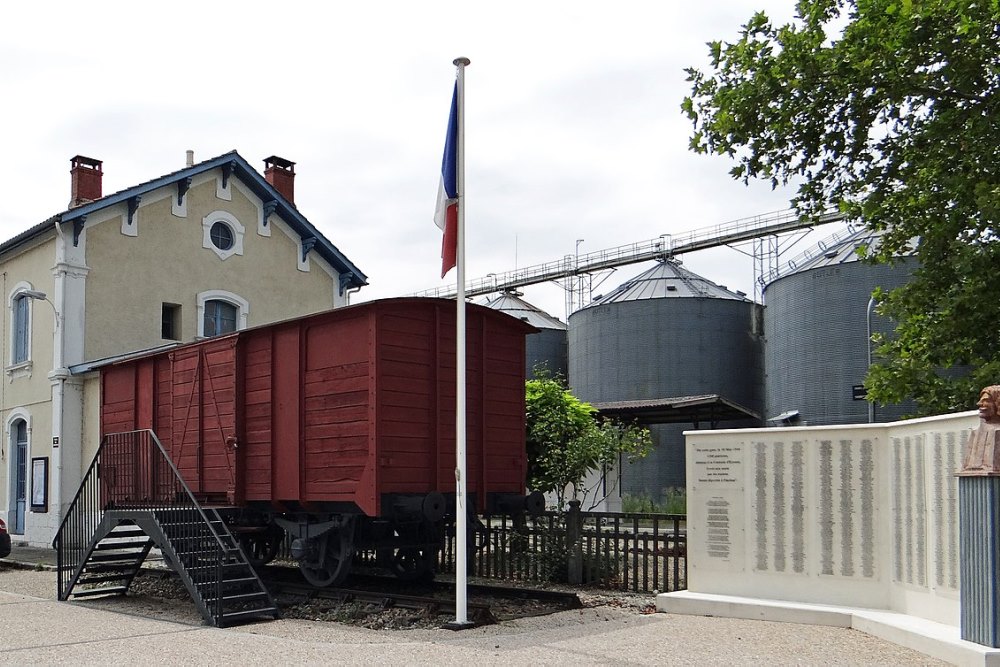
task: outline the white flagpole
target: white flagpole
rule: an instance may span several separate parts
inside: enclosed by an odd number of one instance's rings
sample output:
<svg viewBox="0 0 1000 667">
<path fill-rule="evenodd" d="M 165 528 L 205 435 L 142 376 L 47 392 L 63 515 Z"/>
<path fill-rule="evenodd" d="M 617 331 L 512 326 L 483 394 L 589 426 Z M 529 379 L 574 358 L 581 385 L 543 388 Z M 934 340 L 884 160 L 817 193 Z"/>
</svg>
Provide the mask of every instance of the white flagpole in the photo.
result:
<svg viewBox="0 0 1000 667">
<path fill-rule="evenodd" d="M 470 62 L 469 58 L 459 57 L 452 62 L 458 69 L 457 73 L 458 121 L 456 187 L 458 202 L 456 252 L 457 305 L 456 318 L 456 510 L 456 626 L 465 626 L 469 624 L 467 610 L 467 543 L 466 448 L 466 328 L 465 305 L 465 247 L 464 230 L 465 208 L 464 163 L 464 69 Z"/>
</svg>

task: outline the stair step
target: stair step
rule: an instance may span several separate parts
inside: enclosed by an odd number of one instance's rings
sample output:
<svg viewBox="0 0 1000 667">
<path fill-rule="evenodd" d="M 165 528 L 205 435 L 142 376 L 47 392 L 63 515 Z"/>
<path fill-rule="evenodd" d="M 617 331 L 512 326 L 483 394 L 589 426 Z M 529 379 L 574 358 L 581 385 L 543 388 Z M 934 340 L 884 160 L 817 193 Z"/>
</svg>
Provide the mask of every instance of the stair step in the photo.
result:
<svg viewBox="0 0 1000 667">
<path fill-rule="evenodd" d="M 200 528 L 207 531 L 210 523 L 214 525 L 225 525 L 220 522 L 211 522 L 207 523 L 201 520 L 195 521 L 179 521 L 175 522 L 167 521 L 160 521 L 160 524 L 165 530 L 170 531 L 176 529 L 185 529 Z"/>
<path fill-rule="evenodd" d="M 234 595 L 223 595 L 221 599 L 223 603 L 240 602 L 247 602 L 253 600 L 264 599 L 268 599 L 268 593 L 261 591 L 258 592 Z M 205 601 L 210 604 L 215 602 L 219 598 L 211 597 L 204 597 Z"/>
<path fill-rule="evenodd" d="M 261 586 L 256 578 L 252 577 L 241 577 L 243 578 L 224 579 L 220 581 L 213 579 L 205 581 L 200 581 L 195 584 L 201 588 L 213 588 L 219 584 L 230 589 L 252 585 L 255 589 Z"/>
<path fill-rule="evenodd" d="M 120 526 L 112 530 L 107 536 L 107 537 L 113 538 L 146 537 L 146 533 L 141 529 L 137 527 L 131 527 L 123 528 Z"/>
<path fill-rule="evenodd" d="M 259 580 L 255 577 L 241 577 L 243 578 L 228 579 L 224 579 L 221 583 L 224 585 L 233 585 L 253 583 L 256 584 Z"/>
<path fill-rule="evenodd" d="M 95 546 L 95 550 L 103 551 L 137 549 L 142 550 L 150 540 L 142 541 L 133 540 L 129 541 L 109 541 L 105 538 Z"/>
<path fill-rule="evenodd" d="M 124 572 L 133 573 L 139 570 L 140 564 L 134 560 L 126 562 L 118 563 L 88 563 L 84 565 L 83 572 L 89 574 L 93 573 L 112 572 Z"/>
<path fill-rule="evenodd" d="M 93 562 L 109 562 L 135 560 L 142 554 L 142 549 L 133 551 L 124 551 L 116 552 L 106 551 L 102 553 L 92 553 L 88 561 Z"/>
<path fill-rule="evenodd" d="M 220 620 L 226 621 L 265 615 L 270 615 L 276 618 L 279 614 L 278 608 L 271 606 L 258 609 L 237 611 L 233 612 L 224 612 L 221 616 Z"/>
<path fill-rule="evenodd" d="M 229 546 L 233 543 L 230 540 L 230 545 L 225 544 L 228 540 L 216 536 L 211 534 L 204 534 L 177 536 L 167 534 L 167 536 L 172 542 L 189 544 L 192 543 L 198 543 L 209 544 L 213 546 L 218 546 L 220 541 L 226 546 Z"/>
<path fill-rule="evenodd" d="M 227 570 L 231 572 L 236 569 L 240 569 L 250 572 L 250 565 L 244 562 L 242 563 L 223 563 L 221 567 L 224 573 Z M 203 572 L 206 570 L 213 570 L 218 566 L 213 563 L 209 565 L 192 565 L 191 567 L 185 568 L 190 572 Z"/>
<path fill-rule="evenodd" d="M 102 575 L 92 576 L 85 574 L 80 577 L 77 581 L 77 585 L 85 584 L 101 583 L 111 581 L 119 581 L 129 576 L 125 574 L 119 573 L 118 574 L 108 575 Z"/>
<path fill-rule="evenodd" d="M 107 587 L 81 590 L 75 590 L 70 594 L 75 598 L 86 597 L 97 596 L 95 595 L 125 594 L 127 590 L 126 586 L 115 586 L 111 587 Z"/>
</svg>

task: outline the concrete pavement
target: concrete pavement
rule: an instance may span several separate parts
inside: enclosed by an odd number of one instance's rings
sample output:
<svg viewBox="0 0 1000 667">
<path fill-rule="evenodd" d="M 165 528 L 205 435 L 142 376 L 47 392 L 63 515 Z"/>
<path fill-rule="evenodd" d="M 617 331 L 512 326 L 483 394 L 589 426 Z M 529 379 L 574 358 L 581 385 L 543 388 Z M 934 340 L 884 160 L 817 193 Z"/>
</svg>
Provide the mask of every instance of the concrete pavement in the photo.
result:
<svg viewBox="0 0 1000 667">
<path fill-rule="evenodd" d="M 929 665 L 941 663 L 915 652 L 852 629 L 662 613 L 643 615 L 627 610 L 597 607 L 455 632 L 444 630 L 411 630 L 379 631 L 335 623 L 298 620 L 282 620 L 224 629 L 121 612 L 130 608 L 121 598 L 69 603 L 55 601 L 55 572 L 31 568 L 54 566 L 54 556 L 49 549 L 34 554 L 18 548 L 0 567 L 0 665 L 129 665 L 150 663 L 196 665 L 348 664 L 465 665 L 655 665 L 672 664 L 709 665 L 754 664 Z M 14 563 L 30 569 L 13 569 Z"/>
</svg>

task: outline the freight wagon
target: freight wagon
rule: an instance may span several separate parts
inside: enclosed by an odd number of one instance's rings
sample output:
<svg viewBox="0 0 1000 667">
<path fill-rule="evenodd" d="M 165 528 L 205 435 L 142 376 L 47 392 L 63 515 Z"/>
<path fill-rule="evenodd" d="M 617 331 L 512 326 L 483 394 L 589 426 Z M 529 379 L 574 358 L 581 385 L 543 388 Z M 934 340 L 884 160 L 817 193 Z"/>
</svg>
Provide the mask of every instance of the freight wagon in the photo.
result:
<svg viewBox="0 0 1000 667">
<path fill-rule="evenodd" d="M 102 368 L 101 430 L 106 435 L 148 428 L 155 433 L 185 483 L 200 502 L 217 509 L 250 557 L 262 562 L 272 558 L 287 533 L 292 537 L 292 554 L 308 581 L 317 586 L 335 585 L 347 575 L 355 553 L 370 549 L 401 578 L 430 575 L 435 554 L 442 545 L 444 520 L 458 512 L 542 510 L 541 494 L 525 495 L 524 337 L 536 329 L 515 318 L 478 305 L 467 304 L 467 499 L 455 501 L 455 302 L 441 299 L 401 298 L 369 302 L 205 340 Z M 124 489 L 145 487 L 143 465 L 110 459 L 101 468 L 102 484 L 120 495 Z"/>
</svg>

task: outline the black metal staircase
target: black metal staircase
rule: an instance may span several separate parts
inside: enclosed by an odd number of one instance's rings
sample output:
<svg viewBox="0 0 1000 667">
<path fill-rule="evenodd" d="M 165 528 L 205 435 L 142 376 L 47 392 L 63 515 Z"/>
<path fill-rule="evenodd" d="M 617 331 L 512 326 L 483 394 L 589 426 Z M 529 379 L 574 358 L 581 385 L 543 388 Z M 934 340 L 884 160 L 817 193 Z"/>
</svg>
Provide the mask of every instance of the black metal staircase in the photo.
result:
<svg viewBox="0 0 1000 667">
<path fill-rule="evenodd" d="M 106 436 L 53 542 L 58 558 L 58 599 L 125 594 L 154 545 L 178 574 L 206 622 L 218 627 L 280 615 L 277 606 L 216 509 L 200 506 L 153 432 L 146 430 Z"/>
</svg>

